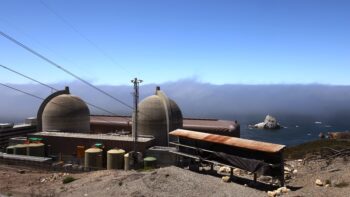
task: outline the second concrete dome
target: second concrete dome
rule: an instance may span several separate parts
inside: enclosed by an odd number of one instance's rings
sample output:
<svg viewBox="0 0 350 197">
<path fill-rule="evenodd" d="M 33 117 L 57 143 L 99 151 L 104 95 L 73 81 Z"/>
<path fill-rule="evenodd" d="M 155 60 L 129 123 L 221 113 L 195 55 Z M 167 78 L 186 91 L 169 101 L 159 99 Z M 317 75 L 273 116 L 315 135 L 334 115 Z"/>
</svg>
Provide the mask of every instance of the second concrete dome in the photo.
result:
<svg viewBox="0 0 350 197">
<path fill-rule="evenodd" d="M 168 133 L 183 126 L 183 119 L 181 110 L 175 102 L 167 97 L 163 91 L 162 92 L 158 86 L 155 95 L 150 96 L 141 101 L 138 106 L 139 110 L 138 117 L 138 135 L 149 135 L 154 136 L 155 140 L 155 145 L 162 146 L 167 146 L 169 141 L 169 137 Z"/>
<path fill-rule="evenodd" d="M 71 132 L 75 132 L 86 133 L 90 132 L 90 112 L 88 107 L 84 101 L 78 97 L 68 94 L 62 94 L 51 99 L 46 105 L 43 111 L 42 116 L 42 131 L 52 131 Z"/>
</svg>

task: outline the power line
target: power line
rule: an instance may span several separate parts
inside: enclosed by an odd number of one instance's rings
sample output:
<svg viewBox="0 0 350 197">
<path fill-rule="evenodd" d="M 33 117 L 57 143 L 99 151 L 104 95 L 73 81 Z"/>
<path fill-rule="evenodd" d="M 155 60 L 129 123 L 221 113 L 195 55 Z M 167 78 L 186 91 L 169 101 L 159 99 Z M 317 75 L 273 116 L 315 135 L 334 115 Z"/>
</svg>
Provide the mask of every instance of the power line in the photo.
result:
<svg viewBox="0 0 350 197">
<path fill-rule="evenodd" d="M 13 38 L 7 34 L 1 31 L 0 30 L 0 35 L 11 41 L 16 44 L 33 54 L 59 69 L 70 75 L 89 86 L 94 89 L 118 102 L 123 105 L 131 109 L 133 109 L 133 107 L 129 105 L 117 98 L 108 93 L 101 89 L 97 87 L 85 80 L 73 73 L 56 63 L 37 52 L 29 47 L 25 45 L 19 41 Z"/>
<path fill-rule="evenodd" d="M 30 96 L 41 100 L 46 100 L 43 98 L 30 93 L 16 88 L 5 84 L 0 82 L 0 86 L 1 85 L 16 91 Z M 103 121 L 103 122 L 112 123 L 114 122 L 108 121 L 107 121 L 99 117 L 95 117 L 97 116 L 94 117 Z M 61 105 L 61 104 L 53 102 L 53 104 L 57 105 L 61 107 L 66 107 Z M 130 121 L 129 119 L 122 117 L 129 122 Z"/>
<path fill-rule="evenodd" d="M 1 67 L 5 69 L 21 76 L 33 81 L 42 85 L 48 88 L 53 90 L 57 91 L 59 90 L 49 85 L 32 78 L 33 77 L 30 77 L 26 75 L 14 70 L 8 67 L 1 64 L 0 63 L 0 67 Z M 118 115 L 103 108 L 93 104 L 86 102 L 84 102 L 88 105 L 105 112 L 110 114 L 113 115 L 118 116 Z M 8 85 L 7 87 L 9 87 Z"/>
<path fill-rule="evenodd" d="M 110 55 L 98 45 L 82 33 L 71 23 L 56 11 L 53 9 L 47 4 L 44 1 L 40 0 L 40 2 L 44 7 L 50 11 L 59 19 L 65 24 L 72 30 L 86 41 L 97 50 L 106 58 L 110 60 L 113 64 L 121 68 L 126 72 L 128 72 L 128 70 L 124 67 L 122 66 Z"/>
<path fill-rule="evenodd" d="M 0 86 L 1 85 L 8 88 L 22 93 L 38 99 L 41 100 L 46 100 L 43 98 L 30 93 L 16 88 L 6 84 L 0 82 Z M 96 116 L 94 117 L 108 123 L 114 123 L 110 121 L 108 121 L 103 119 L 103 117 L 99 118 L 101 117 L 96 117 Z M 57 105 L 61 107 L 66 107 L 61 105 L 61 104 L 53 102 L 53 104 Z M 123 117 L 121 117 L 128 121 L 131 121 L 127 118 Z"/>
<path fill-rule="evenodd" d="M 1 64 L 0 65 L 1 67 L 14 73 L 26 78 L 42 85 L 49 88 L 54 90 L 57 91 L 57 89 L 53 87 L 39 81 L 30 77 L 19 72 L 12 69 Z"/>
<path fill-rule="evenodd" d="M 31 35 L 25 32 L 24 30 L 12 23 L 8 20 L 4 18 L 0 18 L 0 22 L 1 21 L 7 24 L 7 26 L 10 26 L 15 30 L 20 33 L 24 35 L 32 41 L 33 41 L 37 44 L 48 50 L 50 53 L 54 54 L 59 57 L 66 61 L 70 61 L 71 63 L 73 62 L 71 58 L 68 58 L 59 53 L 55 50 L 48 46 Z M 84 64 L 87 66 L 90 66 L 86 64 Z"/>
<path fill-rule="evenodd" d="M 46 100 L 43 98 L 30 93 L 23 91 L 13 87 L 0 82 L 0 85 L 4 86 L 11 89 L 25 94 L 30 96 L 41 100 Z"/>
</svg>

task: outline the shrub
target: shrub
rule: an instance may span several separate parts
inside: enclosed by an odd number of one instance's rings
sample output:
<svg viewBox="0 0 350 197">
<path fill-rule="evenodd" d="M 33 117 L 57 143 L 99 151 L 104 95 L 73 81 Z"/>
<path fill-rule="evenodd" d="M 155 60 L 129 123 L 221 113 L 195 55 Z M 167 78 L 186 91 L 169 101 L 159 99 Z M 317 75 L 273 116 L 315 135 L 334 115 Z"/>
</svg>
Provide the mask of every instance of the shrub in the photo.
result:
<svg viewBox="0 0 350 197">
<path fill-rule="evenodd" d="M 75 178 L 71 176 L 68 176 L 64 178 L 62 182 L 64 183 L 62 184 L 66 184 L 72 182 L 76 180 Z"/>
</svg>

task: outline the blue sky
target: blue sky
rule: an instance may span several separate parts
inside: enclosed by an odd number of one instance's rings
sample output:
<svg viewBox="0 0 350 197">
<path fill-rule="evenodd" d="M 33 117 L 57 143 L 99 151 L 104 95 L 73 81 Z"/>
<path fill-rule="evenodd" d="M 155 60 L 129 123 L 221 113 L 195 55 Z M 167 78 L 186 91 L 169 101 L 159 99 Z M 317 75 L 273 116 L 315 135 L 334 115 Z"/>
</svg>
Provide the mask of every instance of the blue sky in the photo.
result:
<svg viewBox="0 0 350 197">
<path fill-rule="evenodd" d="M 345 85 L 350 85 L 350 0 L 255 0 L 249 1 L 219 0 L 205 1 L 176 0 L 142 1 L 88 0 L 76 1 L 66 0 L 54 1 L 42 0 L 50 7 L 78 30 L 83 35 L 98 46 L 97 49 L 48 9 L 38 0 L 1 0 L 0 13 L 0 30 L 12 36 L 48 57 L 71 71 L 96 84 L 129 84 L 130 79 L 137 76 L 147 83 L 160 83 L 187 78 L 193 78 L 203 82 L 218 84 L 304 84 L 315 83 Z M 0 36 L 0 63 L 48 83 L 61 82 L 68 82 L 74 79 Z M 0 68 L 0 77 L 2 82 L 15 83 L 27 83 L 28 81 Z M 106 56 L 111 56 L 112 60 Z"/>
</svg>

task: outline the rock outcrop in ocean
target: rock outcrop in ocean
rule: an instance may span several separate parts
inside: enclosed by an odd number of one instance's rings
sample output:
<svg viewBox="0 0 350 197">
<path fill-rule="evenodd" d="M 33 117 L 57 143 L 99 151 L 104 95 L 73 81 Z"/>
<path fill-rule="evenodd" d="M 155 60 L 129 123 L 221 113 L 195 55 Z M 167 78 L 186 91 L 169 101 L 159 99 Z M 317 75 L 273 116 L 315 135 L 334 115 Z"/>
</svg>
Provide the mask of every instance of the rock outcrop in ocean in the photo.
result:
<svg viewBox="0 0 350 197">
<path fill-rule="evenodd" d="M 268 115 L 265 118 L 264 122 L 259 123 L 254 125 L 253 127 L 259 129 L 280 129 L 281 127 L 279 123 L 278 123 L 276 118 L 272 116 Z"/>
</svg>

